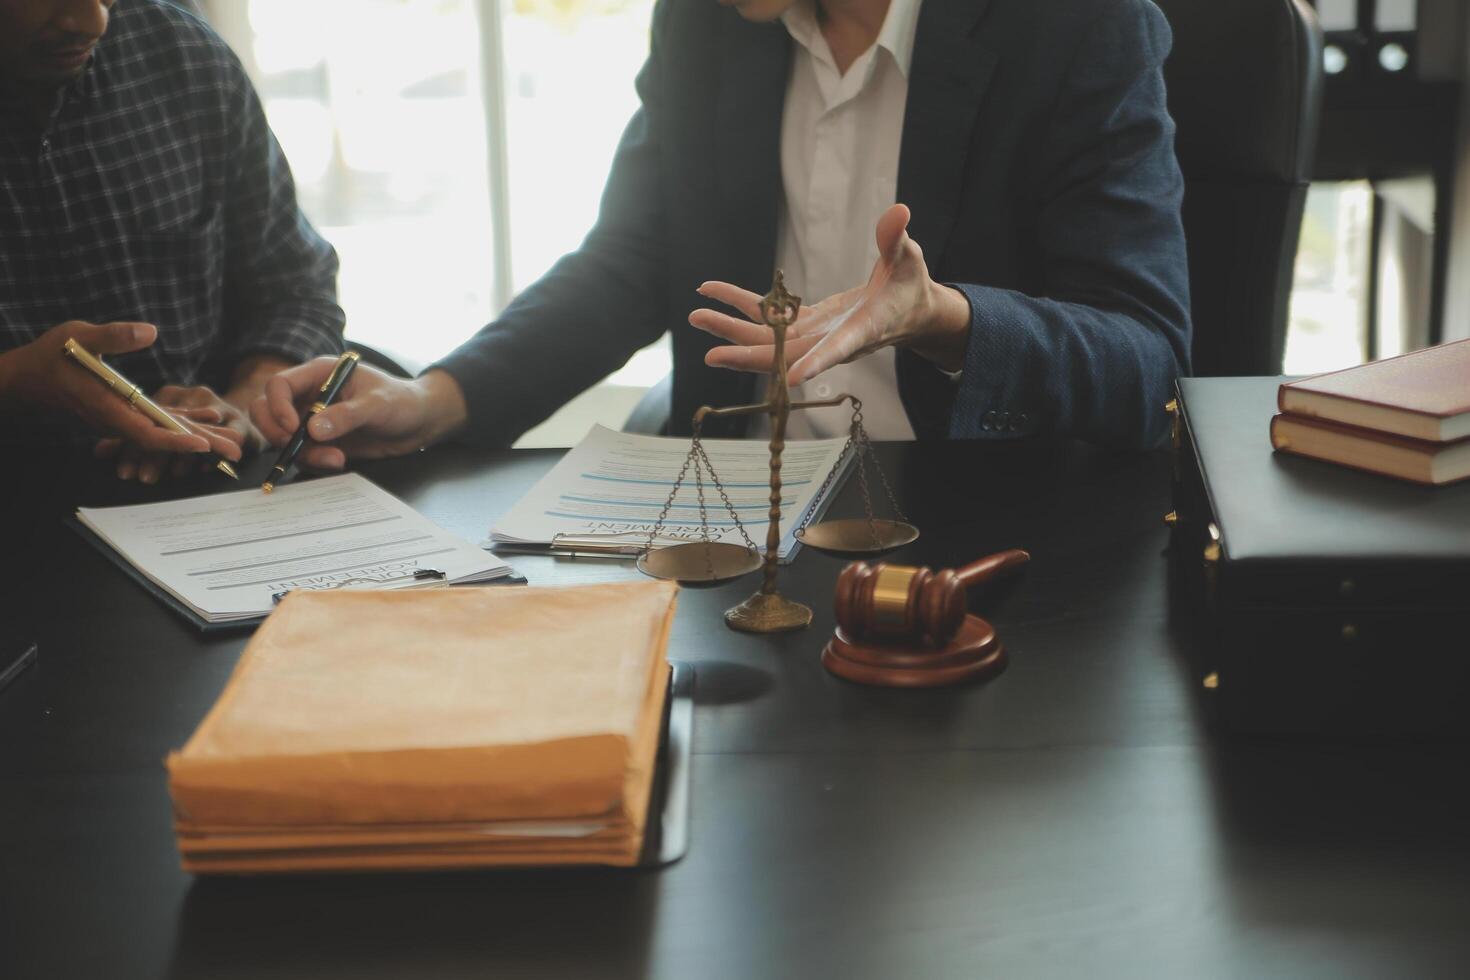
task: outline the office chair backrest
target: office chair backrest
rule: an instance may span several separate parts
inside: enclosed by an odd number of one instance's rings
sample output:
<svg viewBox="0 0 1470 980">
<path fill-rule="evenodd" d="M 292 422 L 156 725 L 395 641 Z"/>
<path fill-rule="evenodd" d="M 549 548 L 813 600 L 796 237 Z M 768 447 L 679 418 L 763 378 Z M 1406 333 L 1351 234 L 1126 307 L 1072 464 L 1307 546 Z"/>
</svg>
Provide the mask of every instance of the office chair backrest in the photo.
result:
<svg viewBox="0 0 1470 980">
<path fill-rule="evenodd" d="M 1156 0 L 1174 31 L 1174 50 L 1165 66 L 1170 110 L 1177 124 L 1177 150 L 1186 185 L 1183 217 L 1188 246 L 1194 332 L 1193 373 L 1204 376 L 1280 374 L 1282 367 L 1294 263 L 1320 119 L 1322 83 L 1322 34 L 1314 12 L 1303 0 Z"/>
</svg>

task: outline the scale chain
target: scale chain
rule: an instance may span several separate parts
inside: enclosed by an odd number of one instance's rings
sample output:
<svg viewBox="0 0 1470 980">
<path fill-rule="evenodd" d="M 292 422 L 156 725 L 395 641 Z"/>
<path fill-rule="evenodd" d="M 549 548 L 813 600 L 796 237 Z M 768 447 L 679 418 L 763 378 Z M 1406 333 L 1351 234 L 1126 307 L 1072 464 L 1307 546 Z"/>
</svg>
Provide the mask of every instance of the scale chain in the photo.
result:
<svg viewBox="0 0 1470 980">
<path fill-rule="evenodd" d="M 707 578 L 712 581 L 716 578 L 710 547 L 711 540 L 704 488 L 704 482 L 703 475 L 704 467 L 701 462 L 703 455 L 702 446 L 699 446 L 699 453 L 695 458 L 695 476 L 703 551 L 706 565 Z M 692 446 L 691 451 L 696 447 Z"/>
<path fill-rule="evenodd" d="M 853 438 L 850 434 L 838 457 L 828 472 L 822 484 L 813 500 L 815 502 L 824 500 L 837 474 L 842 470 L 844 461 L 853 447 Z M 816 507 L 812 505 L 802 516 L 801 522 L 794 532 L 795 536 L 799 539 L 803 536 L 815 513 Z"/>
<path fill-rule="evenodd" d="M 844 463 L 850 453 L 857 457 L 858 475 L 866 519 L 875 547 L 881 546 L 881 539 L 878 533 L 867 472 L 867 461 L 871 461 L 896 519 L 907 524 L 908 519 L 899 505 L 893 490 L 875 453 L 863 422 L 862 402 L 853 397 L 853 413 L 848 438 L 834 464 L 829 470 L 814 500 L 824 500 L 837 474 L 842 471 Z M 794 534 L 800 539 L 805 533 L 815 513 L 815 508 L 811 508 L 804 515 Z"/>
<path fill-rule="evenodd" d="M 859 419 L 860 434 L 863 445 L 863 452 L 872 460 L 875 472 L 876 472 L 897 520 L 909 524 L 908 518 L 901 507 L 881 465 L 872 449 L 871 441 L 866 432 L 865 428 L 861 428 Z"/>
<path fill-rule="evenodd" d="M 645 554 L 652 551 L 654 543 L 665 524 L 669 513 L 672 508 L 685 479 L 690 465 L 698 462 L 698 454 L 696 450 L 698 443 L 698 426 L 694 432 L 694 443 L 681 468 L 653 528 L 650 532 L 644 550 Z"/>
<path fill-rule="evenodd" d="M 695 445 L 710 473 L 711 479 L 720 495 L 726 509 L 749 550 L 758 554 L 759 552 L 734 507 L 701 442 Z"/>
<path fill-rule="evenodd" d="M 710 480 L 718 492 L 725 508 L 751 553 L 759 553 L 730 499 L 702 443 L 700 427 L 696 422 L 692 436 L 690 449 L 645 545 L 644 552 L 650 552 L 660 533 L 665 527 L 669 514 L 686 479 L 691 465 L 694 469 L 694 480 L 697 494 L 700 529 L 700 539 L 704 545 L 707 577 L 711 582 L 717 578 L 710 547 L 715 541 L 711 533 L 705 490 L 704 471 L 708 470 Z"/>
<path fill-rule="evenodd" d="M 867 475 L 867 460 L 869 447 L 865 444 L 865 440 L 859 438 L 859 447 L 857 453 L 858 476 L 868 528 L 875 548 L 879 548 L 881 543 L 876 524 Z M 854 427 L 859 432 L 863 431 L 860 427 L 860 422 L 854 421 Z"/>
<path fill-rule="evenodd" d="M 690 466 L 694 467 L 700 526 L 700 539 L 704 543 L 707 575 L 712 581 L 716 576 L 709 546 L 715 541 L 710 528 L 703 473 L 708 469 L 709 479 L 719 494 L 724 508 L 749 551 L 759 553 L 725 488 L 702 442 L 701 426 L 696 422 L 693 429 L 690 449 L 645 545 L 645 553 L 651 551 L 686 480 Z M 875 548 L 881 546 L 882 539 L 878 531 L 866 464 L 871 461 L 888 502 L 898 521 L 908 523 L 907 519 L 877 457 L 864 424 L 861 400 L 852 397 L 853 412 L 848 436 L 834 464 L 828 471 L 814 500 L 823 500 L 851 454 L 856 457 L 859 483 L 867 523 Z M 817 510 L 811 506 L 803 515 L 793 534 L 799 539 L 805 534 Z"/>
</svg>

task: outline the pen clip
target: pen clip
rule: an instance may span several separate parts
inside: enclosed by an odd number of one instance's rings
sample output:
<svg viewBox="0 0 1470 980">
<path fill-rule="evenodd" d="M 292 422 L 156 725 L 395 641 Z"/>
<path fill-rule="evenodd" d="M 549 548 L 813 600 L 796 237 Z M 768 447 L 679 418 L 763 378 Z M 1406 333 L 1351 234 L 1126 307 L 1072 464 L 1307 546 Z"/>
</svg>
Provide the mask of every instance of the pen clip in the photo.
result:
<svg viewBox="0 0 1470 980">
<path fill-rule="evenodd" d="M 591 532 L 583 534 L 559 533 L 553 536 L 549 546 L 551 551 L 583 552 L 592 554 L 627 555 L 639 555 L 649 547 L 648 535 L 644 532 L 630 531 L 626 532 Z M 687 543 L 685 539 L 660 536 L 654 539 L 655 545 L 664 546 Z"/>
<path fill-rule="evenodd" d="M 337 384 L 341 375 L 346 369 L 348 365 L 357 362 L 361 356 L 355 351 L 348 351 L 340 355 L 328 377 L 319 389 L 319 393 L 326 394 Z"/>
</svg>

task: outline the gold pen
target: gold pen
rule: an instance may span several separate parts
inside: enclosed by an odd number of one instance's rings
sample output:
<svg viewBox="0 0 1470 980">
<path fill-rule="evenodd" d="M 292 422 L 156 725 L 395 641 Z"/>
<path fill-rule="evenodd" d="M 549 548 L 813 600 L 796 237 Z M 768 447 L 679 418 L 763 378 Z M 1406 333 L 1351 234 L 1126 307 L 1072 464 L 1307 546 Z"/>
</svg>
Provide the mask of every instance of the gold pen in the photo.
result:
<svg viewBox="0 0 1470 980">
<path fill-rule="evenodd" d="M 63 346 L 65 354 L 100 380 L 115 394 L 158 425 L 177 433 L 187 435 L 199 434 L 151 400 L 137 387 L 95 355 L 88 351 L 74 339 L 68 339 Z M 210 452 L 209 458 L 216 469 L 233 479 L 238 479 L 238 475 L 229 462 Z"/>
</svg>

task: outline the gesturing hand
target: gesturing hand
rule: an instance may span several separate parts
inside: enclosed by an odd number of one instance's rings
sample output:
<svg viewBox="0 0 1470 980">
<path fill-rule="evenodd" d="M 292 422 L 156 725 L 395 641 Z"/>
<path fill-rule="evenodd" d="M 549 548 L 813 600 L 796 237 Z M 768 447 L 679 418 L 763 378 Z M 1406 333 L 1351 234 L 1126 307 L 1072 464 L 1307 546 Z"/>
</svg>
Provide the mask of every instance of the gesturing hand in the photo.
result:
<svg viewBox="0 0 1470 980">
<path fill-rule="evenodd" d="M 886 346 L 906 346 L 948 370 L 959 370 L 963 364 L 970 322 L 969 303 L 960 292 L 932 281 L 919 246 L 906 233 L 910 212 L 906 206 L 896 203 L 879 218 L 876 231 L 879 257 L 866 284 L 829 297 L 812 306 L 803 306 L 795 323 L 788 329 L 785 348 L 789 384 L 798 386 L 837 364 L 849 362 Z M 733 343 L 707 352 L 707 365 L 768 374 L 772 368 L 774 351 L 770 329 L 760 321 L 760 296 L 725 282 L 708 282 L 699 288 L 699 294 L 737 308 L 749 321 L 709 309 L 694 310 L 689 319 L 692 325 Z"/>
</svg>

